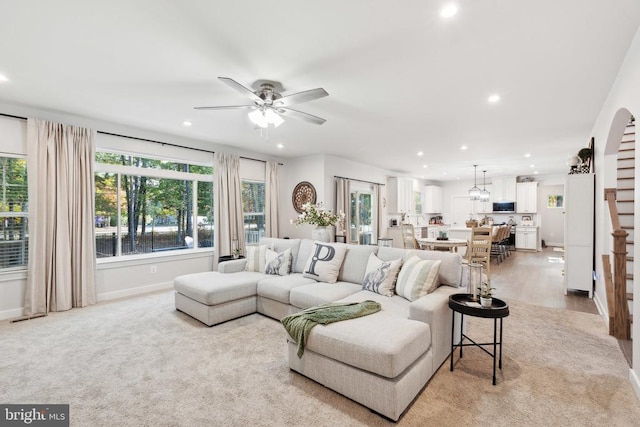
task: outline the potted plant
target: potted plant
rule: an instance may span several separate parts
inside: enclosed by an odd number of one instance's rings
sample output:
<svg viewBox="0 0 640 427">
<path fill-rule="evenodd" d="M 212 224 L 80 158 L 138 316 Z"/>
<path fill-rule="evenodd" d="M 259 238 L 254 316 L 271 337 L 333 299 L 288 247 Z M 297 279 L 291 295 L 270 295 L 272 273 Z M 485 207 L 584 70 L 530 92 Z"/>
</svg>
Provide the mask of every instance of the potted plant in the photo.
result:
<svg viewBox="0 0 640 427">
<path fill-rule="evenodd" d="M 492 291 L 496 289 L 492 287 L 487 283 L 485 282 L 478 288 L 480 299 L 481 306 L 486 308 L 491 307 L 492 303 Z"/>
<path fill-rule="evenodd" d="M 241 248 L 237 248 L 233 250 L 233 254 L 232 254 L 234 259 L 238 259 L 242 254 L 242 252 Z"/>
</svg>

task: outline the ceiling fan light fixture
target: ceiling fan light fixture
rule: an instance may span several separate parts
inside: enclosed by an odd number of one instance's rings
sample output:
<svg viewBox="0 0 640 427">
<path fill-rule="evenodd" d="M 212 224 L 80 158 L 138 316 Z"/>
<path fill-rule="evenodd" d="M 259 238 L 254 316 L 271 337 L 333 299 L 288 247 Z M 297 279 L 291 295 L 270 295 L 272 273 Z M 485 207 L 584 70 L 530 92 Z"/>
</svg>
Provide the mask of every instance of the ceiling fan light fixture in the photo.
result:
<svg viewBox="0 0 640 427">
<path fill-rule="evenodd" d="M 268 124 L 267 119 L 262 111 L 258 109 L 248 112 L 248 116 L 251 121 L 252 122 L 256 125 L 262 128 L 267 128 Z"/>
<path fill-rule="evenodd" d="M 276 128 L 280 126 L 284 121 L 280 115 L 276 113 L 273 109 L 270 108 L 265 111 L 265 116 L 268 124 L 273 124 Z"/>
</svg>

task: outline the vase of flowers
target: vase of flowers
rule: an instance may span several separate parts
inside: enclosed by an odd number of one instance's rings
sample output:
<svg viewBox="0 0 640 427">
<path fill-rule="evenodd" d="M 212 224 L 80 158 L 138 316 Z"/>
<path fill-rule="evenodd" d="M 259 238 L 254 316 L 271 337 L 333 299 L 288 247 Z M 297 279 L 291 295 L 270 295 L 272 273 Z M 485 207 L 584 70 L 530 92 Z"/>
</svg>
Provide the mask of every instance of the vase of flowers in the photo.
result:
<svg viewBox="0 0 640 427">
<path fill-rule="evenodd" d="M 331 232 L 330 227 L 334 226 L 340 221 L 344 219 L 344 213 L 334 214 L 329 210 L 325 209 L 322 203 L 313 204 L 309 203 L 305 203 L 302 207 L 302 212 L 297 219 L 290 221 L 297 226 L 307 224 L 315 226 L 315 228 L 312 232 L 312 239 L 327 242 L 331 242 Z"/>
</svg>

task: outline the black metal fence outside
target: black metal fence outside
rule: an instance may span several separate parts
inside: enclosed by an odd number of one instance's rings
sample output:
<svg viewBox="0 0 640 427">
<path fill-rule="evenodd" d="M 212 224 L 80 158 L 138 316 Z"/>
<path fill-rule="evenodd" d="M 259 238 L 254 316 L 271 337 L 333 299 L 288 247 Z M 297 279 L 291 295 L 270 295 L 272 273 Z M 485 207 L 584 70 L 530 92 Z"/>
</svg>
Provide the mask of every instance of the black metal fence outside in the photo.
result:
<svg viewBox="0 0 640 427">
<path fill-rule="evenodd" d="M 122 255 L 128 255 L 148 253 L 186 249 L 192 247 L 185 238 L 179 236 L 177 231 L 164 231 L 160 232 L 149 232 L 142 234 L 137 234 L 132 244 L 128 233 L 121 235 L 121 247 Z M 96 235 L 96 254 L 97 258 L 113 257 L 117 255 L 117 234 L 114 232 L 110 234 L 100 234 Z M 200 229 L 198 232 L 199 247 L 213 247 L 213 229 Z"/>
</svg>

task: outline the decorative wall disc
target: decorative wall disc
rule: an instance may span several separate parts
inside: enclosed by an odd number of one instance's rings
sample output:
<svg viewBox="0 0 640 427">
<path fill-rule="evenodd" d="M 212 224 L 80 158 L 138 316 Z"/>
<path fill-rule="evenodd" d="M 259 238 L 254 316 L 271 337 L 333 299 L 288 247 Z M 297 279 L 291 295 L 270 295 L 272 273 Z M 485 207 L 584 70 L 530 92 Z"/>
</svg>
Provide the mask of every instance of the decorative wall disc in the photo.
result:
<svg viewBox="0 0 640 427">
<path fill-rule="evenodd" d="M 308 202 L 312 204 L 316 204 L 316 191 L 314 187 L 311 183 L 305 181 L 297 184 L 293 191 L 292 196 L 292 201 L 294 209 L 299 213 L 303 213 L 302 206 Z"/>
</svg>

